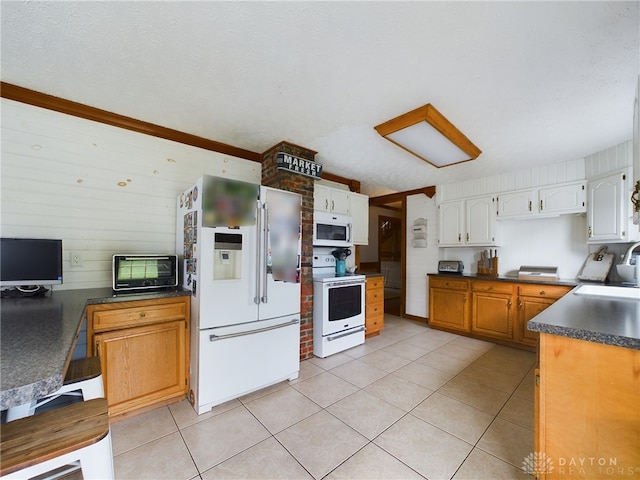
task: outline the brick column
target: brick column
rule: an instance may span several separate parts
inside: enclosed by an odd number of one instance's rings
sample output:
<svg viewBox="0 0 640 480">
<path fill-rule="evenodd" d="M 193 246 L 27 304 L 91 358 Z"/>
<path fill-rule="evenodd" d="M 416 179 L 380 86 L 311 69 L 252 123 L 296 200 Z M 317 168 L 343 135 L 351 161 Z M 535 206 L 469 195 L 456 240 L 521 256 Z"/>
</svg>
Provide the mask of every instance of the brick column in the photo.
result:
<svg viewBox="0 0 640 480">
<path fill-rule="evenodd" d="M 297 193 L 302 196 L 302 247 L 301 270 L 301 298 L 300 313 L 301 317 L 300 332 L 300 359 L 303 360 L 313 356 L 313 294 L 312 267 L 313 243 L 312 235 L 313 231 L 314 193 L 314 179 L 292 172 L 277 169 L 277 163 L 276 154 L 280 151 L 299 158 L 313 161 L 317 152 L 284 141 L 268 149 L 262 156 L 262 185 Z"/>
</svg>

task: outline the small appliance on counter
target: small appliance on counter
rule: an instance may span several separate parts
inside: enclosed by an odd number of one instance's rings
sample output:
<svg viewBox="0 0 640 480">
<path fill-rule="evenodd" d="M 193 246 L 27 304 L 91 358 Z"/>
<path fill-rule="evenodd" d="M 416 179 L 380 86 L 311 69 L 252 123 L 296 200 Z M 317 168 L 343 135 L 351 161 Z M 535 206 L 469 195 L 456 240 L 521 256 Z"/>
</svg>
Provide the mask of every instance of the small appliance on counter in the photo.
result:
<svg viewBox="0 0 640 480">
<path fill-rule="evenodd" d="M 463 270 L 464 270 L 464 266 L 462 261 L 454 260 L 440 260 L 438 263 L 438 273 L 457 273 L 462 274 Z"/>
<path fill-rule="evenodd" d="M 558 281 L 558 274 L 557 272 L 558 268 L 553 266 L 521 266 L 518 272 L 518 278 L 524 280 L 532 280 L 544 282 L 554 282 Z"/>
<path fill-rule="evenodd" d="M 125 292 L 166 288 L 174 288 L 178 286 L 178 259 L 176 254 L 114 254 L 112 258 L 112 289 L 116 292 Z"/>
</svg>

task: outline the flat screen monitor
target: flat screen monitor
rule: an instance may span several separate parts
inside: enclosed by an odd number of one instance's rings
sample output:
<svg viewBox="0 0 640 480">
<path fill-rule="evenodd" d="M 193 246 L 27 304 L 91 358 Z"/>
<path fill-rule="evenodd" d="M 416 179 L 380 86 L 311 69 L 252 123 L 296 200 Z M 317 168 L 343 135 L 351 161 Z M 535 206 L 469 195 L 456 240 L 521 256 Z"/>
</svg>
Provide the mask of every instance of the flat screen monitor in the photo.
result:
<svg viewBox="0 0 640 480">
<path fill-rule="evenodd" d="M 6 238 L 0 238 L 0 287 L 21 286 L 51 285 L 62 284 L 63 278 L 62 271 L 62 240 L 50 239 Z"/>
</svg>

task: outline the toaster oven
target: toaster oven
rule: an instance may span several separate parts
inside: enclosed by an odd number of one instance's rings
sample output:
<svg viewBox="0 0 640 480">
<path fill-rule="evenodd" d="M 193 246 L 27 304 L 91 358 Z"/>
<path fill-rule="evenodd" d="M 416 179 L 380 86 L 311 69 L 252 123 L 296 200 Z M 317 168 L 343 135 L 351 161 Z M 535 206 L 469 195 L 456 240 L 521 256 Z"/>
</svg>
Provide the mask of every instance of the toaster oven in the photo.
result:
<svg viewBox="0 0 640 480">
<path fill-rule="evenodd" d="M 178 266 L 177 255 L 173 254 L 166 255 L 150 254 L 114 254 L 112 261 L 112 287 L 114 291 L 133 291 L 164 288 L 171 288 L 178 286 Z"/>
<path fill-rule="evenodd" d="M 464 268 L 463 261 L 447 260 L 442 260 L 438 262 L 438 273 L 462 273 Z"/>
</svg>

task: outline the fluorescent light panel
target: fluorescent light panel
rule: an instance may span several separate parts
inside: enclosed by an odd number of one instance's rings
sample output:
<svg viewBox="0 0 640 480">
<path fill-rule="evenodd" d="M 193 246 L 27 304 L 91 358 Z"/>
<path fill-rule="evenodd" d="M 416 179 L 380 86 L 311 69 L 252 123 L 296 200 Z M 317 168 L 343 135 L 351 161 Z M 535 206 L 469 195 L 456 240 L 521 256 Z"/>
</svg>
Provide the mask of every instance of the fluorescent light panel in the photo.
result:
<svg viewBox="0 0 640 480">
<path fill-rule="evenodd" d="M 451 123 L 431 105 L 428 104 L 417 109 L 395 118 L 375 127 L 380 135 L 412 154 L 438 168 L 475 159 L 480 155 L 481 151 Z"/>
</svg>

